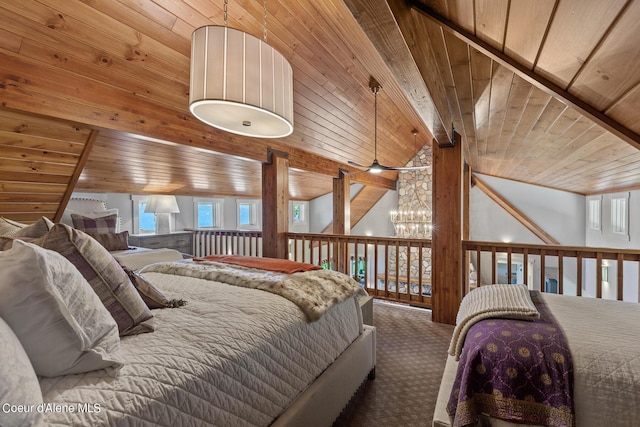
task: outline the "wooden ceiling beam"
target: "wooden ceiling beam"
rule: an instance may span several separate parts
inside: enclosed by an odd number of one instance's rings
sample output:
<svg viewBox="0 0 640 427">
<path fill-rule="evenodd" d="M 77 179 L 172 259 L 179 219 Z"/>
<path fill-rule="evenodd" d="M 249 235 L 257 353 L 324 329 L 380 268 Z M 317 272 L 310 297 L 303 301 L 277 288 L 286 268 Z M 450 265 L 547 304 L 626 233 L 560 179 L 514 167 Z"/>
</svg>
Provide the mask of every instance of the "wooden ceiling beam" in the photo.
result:
<svg viewBox="0 0 640 427">
<path fill-rule="evenodd" d="M 421 3 L 417 0 L 409 0 L 410 7 L 418 12 L 424 17 L 439 25 L 443 30 L 455 36 L 533 85 L 576 109 L 602 127 L 631 145 L 636 149 L 640 149 L 640 135 L 632 131 L 580 99 L 560 87 L 549 80 L 537 74 L 495 48 Z"/>
<path fill-rule="evenodd" d="M 55 223 L 60 221 L 82 172 L 87 162 L 92 149 L 100 131 L 93 129 L 90 132 L 82 152 L 79 158 L 74 171 L 69 181 L 53 220 Z"/>
<path fill-rule="evenodd" d="M 394 15 L 394 12 L 386 0 L 345 0 L 345 3 L 350 10 L 360 26 L 376 48 L 393 74 L 397 83 L 421 119 L 426 125 L 438 144 L 446 144 L 451 140 L 448 134 L 449 126 L 445 126 L 419 70 L 414 60 L 403 32 L 409 30 L 405 21 Z M 393 4 L 398 8 L 403 5 Z"/>
</svg>

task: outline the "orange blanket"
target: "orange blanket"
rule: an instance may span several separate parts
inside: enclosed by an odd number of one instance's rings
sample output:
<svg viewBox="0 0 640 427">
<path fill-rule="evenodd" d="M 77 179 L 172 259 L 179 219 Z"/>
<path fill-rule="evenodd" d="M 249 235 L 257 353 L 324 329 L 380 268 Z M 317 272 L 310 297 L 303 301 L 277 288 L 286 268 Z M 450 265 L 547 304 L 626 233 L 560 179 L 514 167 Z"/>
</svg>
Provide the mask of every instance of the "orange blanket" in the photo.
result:
<svg viewBox="0 0 640 427">
<path fill-rule="evenodd" d="M 193 258 L 194 261 L 211 261 L 232 264 L 250 268 L 283 273 L 290 274 L 320 269 L 321 267 L 315 265 L 282 259 L 257 257 L 234 255 L 207 255 L 209 256 Z"/>
</svg>

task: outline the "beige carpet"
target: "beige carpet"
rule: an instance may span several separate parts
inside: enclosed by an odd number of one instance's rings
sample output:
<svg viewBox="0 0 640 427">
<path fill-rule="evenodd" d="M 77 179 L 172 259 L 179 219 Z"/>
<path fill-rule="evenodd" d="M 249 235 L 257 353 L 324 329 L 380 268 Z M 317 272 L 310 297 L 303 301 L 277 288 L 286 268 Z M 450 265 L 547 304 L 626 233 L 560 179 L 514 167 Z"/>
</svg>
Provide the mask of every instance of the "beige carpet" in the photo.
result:
<svg viewBox="0 0 640 427">
<path fill-rule="evenodd" d="M 430 310 L 420 309 L 374 301 L 374 324 L 377 329 L 377 351 L 376 380 L 365 382 L 339 419 L 335 422 L 334 427 L 422 427 L 431 426 L 439 386 L 446 359 L 448 346 L 454 326 L 432 323 Z"/>
</svg>

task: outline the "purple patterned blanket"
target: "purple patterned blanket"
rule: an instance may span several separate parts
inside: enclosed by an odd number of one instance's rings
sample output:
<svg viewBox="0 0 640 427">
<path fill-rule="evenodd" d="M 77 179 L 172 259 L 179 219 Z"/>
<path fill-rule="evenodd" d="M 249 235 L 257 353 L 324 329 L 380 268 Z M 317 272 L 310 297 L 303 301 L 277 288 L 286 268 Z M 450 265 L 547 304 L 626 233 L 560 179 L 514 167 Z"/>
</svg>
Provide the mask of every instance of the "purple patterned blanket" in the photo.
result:
<svg viewBox="0 0 640 427">
<path fill-rule="evenodd" d="M 540 320 L 528 321 L 505 319 L 489 319 L 478 322 L 468 331 L 447 409 L 454 427 L 473 425 L 479 420 L 479 415 L 484 414 L 497 418 L 529 424 L 570 427 L 575 425 L 573 394 L 573 370 L 571 356 L 564 334 L 538 292 L 532 290 L 531 297 L 540 314 Z"/>
</svg>

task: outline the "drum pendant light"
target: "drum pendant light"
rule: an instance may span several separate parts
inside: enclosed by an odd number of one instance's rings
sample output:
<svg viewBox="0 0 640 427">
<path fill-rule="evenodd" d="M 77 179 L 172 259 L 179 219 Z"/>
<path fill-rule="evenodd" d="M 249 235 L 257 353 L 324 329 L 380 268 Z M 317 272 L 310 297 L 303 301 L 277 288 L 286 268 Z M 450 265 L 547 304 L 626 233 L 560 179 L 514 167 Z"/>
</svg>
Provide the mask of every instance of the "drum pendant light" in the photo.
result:
<svg viewBox="0 0 640 427">
<path fill-rule="evenodd" d="M 203 122 L 222 130 L 245 136 L 264 138 L 278 138 L 290 135 L 293 131 L 293 74 L 291 66 L 284 56 L 266 43 L 266 0 L 265 2 L 264 41 L 245 32 L 227 27 L 226 4 L 225 0 L 225 26 L 206 26 L 196 29 L 192 35 L 189 109 L 194 116 Z"/>
</svg>

